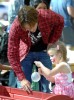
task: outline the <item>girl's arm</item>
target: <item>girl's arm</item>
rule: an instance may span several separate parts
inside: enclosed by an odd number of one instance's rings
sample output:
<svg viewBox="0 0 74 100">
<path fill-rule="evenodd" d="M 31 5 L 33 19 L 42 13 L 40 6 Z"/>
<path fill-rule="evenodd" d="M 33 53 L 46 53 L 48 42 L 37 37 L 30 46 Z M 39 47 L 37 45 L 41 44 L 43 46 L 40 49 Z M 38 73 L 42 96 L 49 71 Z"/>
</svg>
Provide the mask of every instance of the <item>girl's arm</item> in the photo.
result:
<svg viewBox="0 0 74 100">
<path fill-rule="evenodd" d="M 40 71 L 41 69 L 40 74 L 41 74 L 47 77 L 50 77 L 56 75 L 58 73 L 68 73 L 69 72 L 68 68 L 67 68 L 65 63 L 61 63 L 59 64 L 51 70 L 47 68 L 39 61 L 35 61 L 34 63 L 35 63 L 38 68 L 39 66 Z"/>
<path fill-rule="evenodd" d="M 41 68 L 38 68 L 38 72 L 46 78 L 47 80 L 52 82 L 53 84 L 55 81 L 55 80 L 54 76 L 47 76 L 46 73 L 42 72 Z M 48 73 L 48 70 L 47 71 Z"/>
<path fill-rule="evenodd" d="M 54 76 L 48 77 L 43 76 L 47 79 L 47 80 L 53 83 L 55 83 L 55 77 Z"/>
<path fill-rule="evenodd" d="M 11 66 L 5 65 L 0 64 L 0 70 L 11 70 L 12 69 Z"/>
</svg>

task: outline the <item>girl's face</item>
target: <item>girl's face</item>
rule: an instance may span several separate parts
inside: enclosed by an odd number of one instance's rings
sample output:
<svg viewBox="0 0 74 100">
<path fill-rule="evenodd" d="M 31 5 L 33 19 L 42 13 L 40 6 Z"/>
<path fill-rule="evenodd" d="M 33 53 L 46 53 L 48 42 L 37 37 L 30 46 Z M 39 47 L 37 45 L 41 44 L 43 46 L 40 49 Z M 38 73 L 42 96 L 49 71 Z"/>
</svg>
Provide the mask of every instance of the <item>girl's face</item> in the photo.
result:
<svg viewBox="0 0 74 100">
<path fill-rule="evenodd" d="M 25 26 L 24 26 L 26 30 L 26 31 L 35 32 L 37 28 L 37 22 L 32 28 L 29 24 L 25 24 Z"/>
<path fill-rule="evenodd" d="M 45 3 L 40 3 L 36 8 L 36 10 L 41 9 L 47 9 L 47 7 Z"/>
<path fill-rule="evenodd" d="M 57 54 L 55 50 L 48 50 L 48 52 L 47 52 L 50 57 L 50 59 L 53 65 L 54 64 L 58 64 L 60 61 L 59 56 L 60 58 L 60 54 Z"/>
</svg>

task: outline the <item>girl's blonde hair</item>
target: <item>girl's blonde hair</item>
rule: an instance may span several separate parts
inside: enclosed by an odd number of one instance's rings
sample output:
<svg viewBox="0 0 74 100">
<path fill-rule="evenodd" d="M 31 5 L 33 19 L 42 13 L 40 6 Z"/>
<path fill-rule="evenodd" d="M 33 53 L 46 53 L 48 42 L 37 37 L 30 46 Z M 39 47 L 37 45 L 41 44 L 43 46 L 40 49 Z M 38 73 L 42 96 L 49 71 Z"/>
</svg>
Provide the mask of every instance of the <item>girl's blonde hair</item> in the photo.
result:
<svg viewBox="0 0 74 100">
<path fill-rule="evenodd" d="M 20 10 L 18 14 L 18 19 L 22 27 L 24 27 L 25 24 L 29 24 L 31 28 L 32 27 L 38 22 L 38 13 L 36 9 L 32 7 L 28 6 L 23 6 Z"/>
<path fill-rule="evenodd" d="M 51 45 L 49 44 L 47 48 L 47 52 L 50 50 L 54 49 L 55 51 L 56 49 L 56 53 L 61 53 L 64 60 L 65 61 L 67 61 L 67 51 L 66 47 L 64 43 L 60 41 L 56 42 L 55 44 Z"/>
</svg>

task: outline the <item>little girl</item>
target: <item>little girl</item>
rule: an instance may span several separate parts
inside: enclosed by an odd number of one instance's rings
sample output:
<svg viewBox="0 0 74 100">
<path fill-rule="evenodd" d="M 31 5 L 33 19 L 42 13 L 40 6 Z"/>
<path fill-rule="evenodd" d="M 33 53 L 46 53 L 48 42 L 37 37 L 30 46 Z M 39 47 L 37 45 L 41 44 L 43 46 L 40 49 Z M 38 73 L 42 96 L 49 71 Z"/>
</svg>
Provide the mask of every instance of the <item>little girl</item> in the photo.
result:
<svg viewBox="0 0 74 100">
<path fill-rule="evenodd" d="M 42 75 L 47 79 L 52 82 L 55 82 L 55 87 L 53 89 L 53 93 L 57 94 L 66 95 L 70 96 L 70 97 L 74 98 L 74 83 L 72 81 L 72 73 L 70 67 L 67 62 L 67 56 L 66 58 L 67 54 L 67 51 L 65 46 L 62 42 L 58 41 L 60 42 L 57 42 L 53 45 L 49 46 L 51 45 L 48 45 L 47 52 L 50 57 L 52 62 L 55 66 L 52 70 L 47 69 L 40 61 L 36 61 L 33 63 L 35 63 L 37 67 L 40 67 L 38 69 L 40 74 Z"/>
</svg>

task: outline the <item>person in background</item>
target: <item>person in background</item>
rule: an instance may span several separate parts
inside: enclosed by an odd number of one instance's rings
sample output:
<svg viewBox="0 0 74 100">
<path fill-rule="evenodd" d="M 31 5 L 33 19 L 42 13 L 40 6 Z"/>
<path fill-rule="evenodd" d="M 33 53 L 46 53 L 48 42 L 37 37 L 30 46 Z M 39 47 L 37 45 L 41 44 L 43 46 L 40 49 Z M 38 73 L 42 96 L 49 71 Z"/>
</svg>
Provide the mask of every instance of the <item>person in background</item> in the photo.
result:
<svg viewBox="0 0 74 100">
<path fill-rule="evenodd" d="M 48 45 L 47 50 L 48 55 L 49 55 L 52 62 L 55 66 L 52 70 L 49 69 L 45 66 L 39 61 L 36 61 L 34 62 L 39 69 L 39 73 L 44 76 L 45 76 L 45 78 L 53 83 L 55 82 L 55 85 L 53 89 L 52 88 L 52 92 L 58 95 L 66 95 L 72 97 L 70 98 L 74 98 L 74 84 L 72 80 L 72 72 L 70 67 L 68 63 L 67 62 L 67 51 L 65 46 L 64 43 L 59 41 L 60 42 L 57 42 L 53 45 Z"/>
<path fill-rule="evenodd" d="M 10 0 L 10 2 L 8 14 L 8 19 L 9 23 L 8 30 L 10 30 L 10 28 L 15 18 L 17 17 L 18 13 L 22 6 L 24 6 L 25 0 Z M 9 74 L 9 86 L 13 87 L 17 87 L 17 82 L 16 77 L 12 69 Z"/>
<path fill-rule="evenodd" d="M 24 6 L 25 0 L 10 0 L 9 6 L 8 17 L 9 24 L 10 26 L 18 14 L 18 11 L 22 8 L 20 7 Z"/>
<path fill-rule="evenodd" d="M 11 70 L 12 68 L 10 66 L 2 64 L 0 64 L 0 70 Z"/>
<path fill-rule="evenodd" d="M 60 38 L 64 24 L 64 20 L 62 16 L 50 10 L 39 9 L 37 10 L 33 7 L 27 6 L 23 6 L 19 12 L 17 17 L 12 24 L 12 25 L 10 29 L 8 43 L 8 58 L 9 62 L 12 67 L 12 68 L 16 74 L 17 77 L 21 84 L 22 89 L 30 93 L 31 92 L 31 88 L 30 86 L 32 81 L 31 78 L 32 70 L 35 59 L 41 61 L 46 67 L 47 65 L 49 69 L 52 69 L 52 64 L 49 56 L 46 55 L 46 49 L 48 44 L 54 43 Z M 40 83 L 40 91 L 46 92 L 50 92 L 49 87 L 49 82 L 43 77 L 41 77 Z M 58 26 L 58 30 L 57 28 Z M 45 56 L 45 60 L 44 58 Z"/>
<path fill-rule="evenodd" d="M 45 2 L 47 6 L 47 8 L 49 8 L 50 2 L 52 0 L 30 0 L 30 4 L 29 2 L 30 6 L 34 6 L 34 2 L 35 3 L 39 4 L 39 2 Z"/>
<path fill-rule="evenodd" d="M 2 85 L 6 86 L 8 84 L 3 84 L 7 81 L 3 79 L 6 79 L 7 73 L 8 72 L 13 69 L 10 67 L 12 66 L 1 64 L 0 62 L 0 78 L 2 78 L 0 81 L 0 85 Z"/>
<path fill-rule="evenodd" d="M 44 0 L 35 0 L 32 4 L 31 6 L 35 8 L 37 9 L 35 10 L 42 9 L 48 9 L 47 4 Z"/>
<path fill-rule="evenodd" d="M 60 40 L 62 40 L 66 45 L 70 45 L 72 47 L 73 46 L 74 48 L 74 29 L 72 29 L 71 17 L 73 17 L 74 19 L 74 0 L 61 0 L 55 1 L 57 0 L 51 0 L 50 7 L 51 10 L 63 16 L 64 18 L 64 28 L 62 34 L 62 36 Z"/>
<path fill-rule="evenodd" d="M 31 0 L 25 0 L 24 3 L 24 4 L 28 6 L 30 1 Z"/>
</svg>

